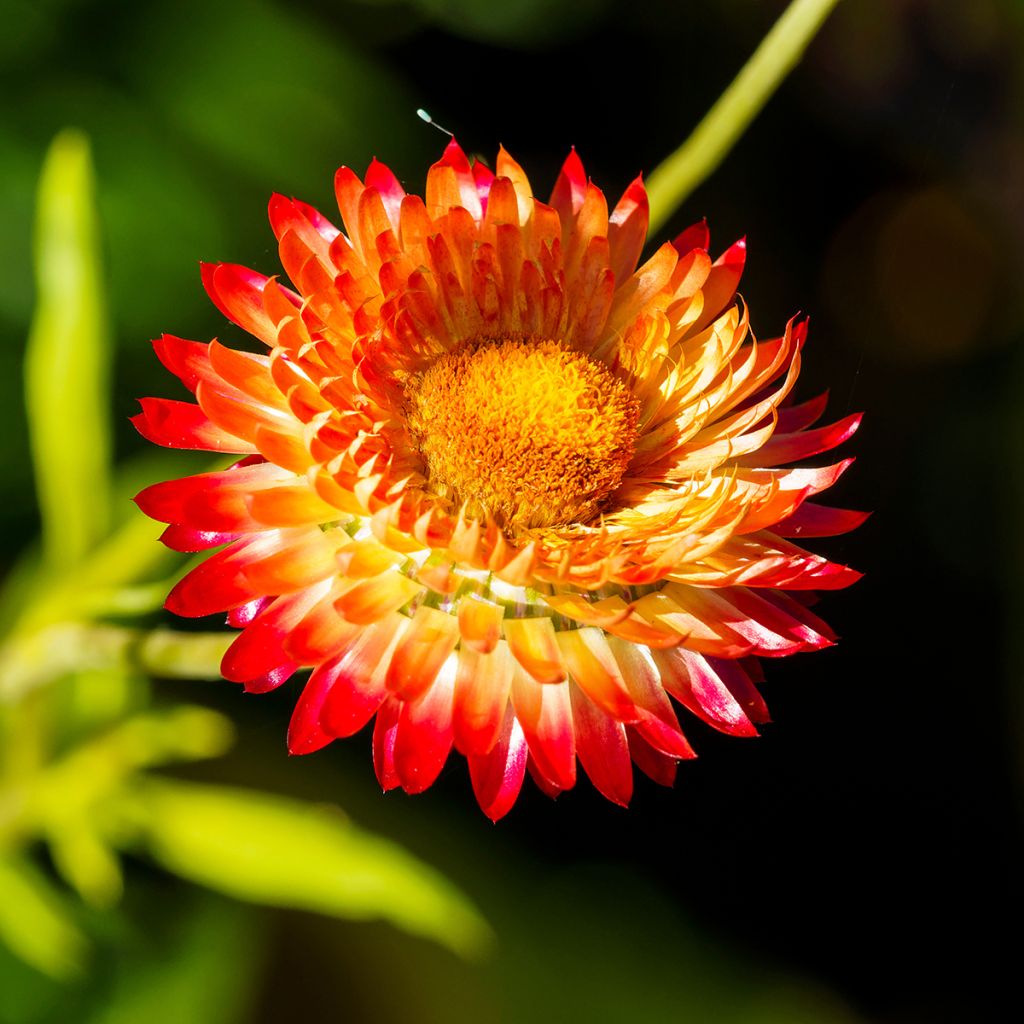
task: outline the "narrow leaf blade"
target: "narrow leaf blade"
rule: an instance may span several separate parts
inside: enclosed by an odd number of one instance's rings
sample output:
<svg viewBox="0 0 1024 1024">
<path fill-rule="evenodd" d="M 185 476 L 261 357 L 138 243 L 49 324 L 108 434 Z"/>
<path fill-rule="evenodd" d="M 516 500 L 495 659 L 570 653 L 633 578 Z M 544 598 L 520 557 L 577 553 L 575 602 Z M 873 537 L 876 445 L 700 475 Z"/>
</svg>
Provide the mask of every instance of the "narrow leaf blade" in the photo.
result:
<svg viewBox="0 0 1024 1024">
<path fill-rule="evenodd" d="M 80 132 L 67 130 L 55 137 L 46 157 L 39 185 L 35 246 L 36 308 L 26 353 L 26 404 L 42 524 L 44 556 L 49 566 L 65 568 L 80 561 L 107 531 L 110 513 L 109 342 L 104 300 L 94 181 L 88 141 Z"/>
<path fill-rule="evenodd" d="M 20 958 L 42 972 L 56 979 L 68 979 L 81 973 L 87 946 L 86 939 L 65 910 L 63 902 L 45 879 L 27 863 L 10 857 L 0 857 L 0 936 L 0 940 Z"/>
</svg>

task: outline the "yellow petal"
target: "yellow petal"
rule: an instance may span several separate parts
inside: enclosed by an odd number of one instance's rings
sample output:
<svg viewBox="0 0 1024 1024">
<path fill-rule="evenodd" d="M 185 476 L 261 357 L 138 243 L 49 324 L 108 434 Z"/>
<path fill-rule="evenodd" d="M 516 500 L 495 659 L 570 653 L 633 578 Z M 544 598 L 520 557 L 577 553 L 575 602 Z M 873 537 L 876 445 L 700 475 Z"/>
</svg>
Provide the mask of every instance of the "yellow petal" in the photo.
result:
<svg viewBox="0 0 1024 1024">
<path fill-rule="evenodd" d="M 554 684 L 564 682 L 567 676 L 551 618 L 543 617 L 526 619 L 506 619 L 504 623 L 504 633 L 514 657 L 530 676 L 539 683 Z"/>
<path fill-rule="evenodd" d="M 504 610 L 501 606 L 495 605 L 468 594 L 459 604 L 458 619 L 463 645 L 482 653 L 493 651 L 499 641 Z"/>
</svg>

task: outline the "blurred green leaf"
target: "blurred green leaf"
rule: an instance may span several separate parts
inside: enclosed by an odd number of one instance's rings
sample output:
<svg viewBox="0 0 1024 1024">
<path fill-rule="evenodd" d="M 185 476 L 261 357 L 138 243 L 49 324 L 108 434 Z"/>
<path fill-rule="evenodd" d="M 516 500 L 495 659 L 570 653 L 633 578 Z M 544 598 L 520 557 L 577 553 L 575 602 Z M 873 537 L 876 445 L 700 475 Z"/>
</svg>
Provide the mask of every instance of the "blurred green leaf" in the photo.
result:
<svg viewBox="0 0 1024 1024">
<path fill-rule="evenodd" d="M 135 715 L 71 750 L 64 758 L 47 766 L 37 777 L 27 780 L 17 815 L 6 821 L 0 814 L 0 834 L 24 832 L 42 834 L 57 844 L 86 828 L 119 837 L 122 822 L 116 801 L 126 800 L 139 786 L 133 776 L 142 769 L 174 762 L 200 760 L 224 754 L 234 736 L 230 722 L 221 715 L 203 707 L 185 705 Z"/>
<path fill-rule="evenodd" d="M 137 580 L 155 569 L 162 569 L 170 561 L 180 559 L 158 543 L 159 536 L 165 527 L 140 514 L 133 514 L 124 524 L 97 547 L 72 581 L 72 585 L 79 590 L 120 586 Z"/>
<path fill-rule="evenodd" d="M 42 524 L 44 557 L 51 567 L 64 567 L 79 562 L 107 530 L 110 512 L 109 343 L 104 305 L 94 184 L 88 141 L 80 132 L 68 130 L 55 137 L 45 160 L 38 193 L 35 263 L 37 305 L 26 354 L 26 400 Z"/>
<path fill-rule="evenodd" d="M 149 694 L 148 681 L 128 670 L 109 669 L 101 671 L 82 671 L 74 674 L 56 696 L 54 717 L 56 725 L 63 732 L 59 740 L 65 744 L 75 741 L 84 735 L 89 735 L 134 711 L 140 711 Z"/>
<path fill-rule="evenodd" d="M 230 746 L 233 736 L 232 724 L 223 716 L 207 708 L 191 705 L 180 705 L 170 708 L 143 712 L 119 723 L 90 741 L 76 747 L 64 758 L 48 767 L 33 804 L 45 821 L 55 822 L 102 796 L 134 771 L 177 761 L 200 760 L 221 755 Z"/>
<path fill-rule="evenodd" d="M 221 661 L 227 649 L 237 637 L 237 633 L 225 631 L 219 632 L 186 633 L 165 629 L 156 629 L 144 634 L 136 650 L 136 663 L 150 675 L 182 679 L 211 679 L 219 677 Z"/>
<path fill-rule="evenodd" d="M 114 981 L 101 1006 L 88 1019 L 89 1024 L 231 1024 L 242 1020 L 251 997 L 254 975 L 261 965 L 260 944 L 262 929 L 254 911 L 203 892 L 184 900 L 187 911 L 169 936 L 154 941 L 150 928 L 119 955 Z"/>
<path fill-rule="evenodd" d="M 0 857 L 0 935 L 0 939 L 22 959 L 51 977 L 65 979 L 73 977 L 81 972 L 87 947 L 86 941 L 67 911 L 62 900 L 40 873 L 26 862 L 10 857 Z"/>
<path fill-rule="evenodd" d="M 167 590 L 160 596 L 153 586 L 147 584 L 137 588 L 128 585 L 156 570 L 165 570 L 170 563 L 180 559 L 157 542 L 163 526 L 137 513 L 131 517 L 92 551 L 84 561 L 57 576 L 36 580 L 35 593 L 30 594 L 15 624 L 15 629 L 23 633 L 36 630 L 51 624 L 103 615 L 154 611 L 161 605 Z"/>
<path fill-rule="evenodd" d="M 0 840 L 22 841 L 26 836 L 42 836 L 50 845 L 56 869 L 85 901 L 102 908 L 116 902 L 122 891 L 121 870 L 113 847 L 124 838 L 124 817 L 119 808 L 132 800 L 140 784 L 136 774 L 142 769 L 171 762 L 203 759 L 224 753 L 233 736 L 230 723 L 217 713 L 204 708 L 185 705 L 166 710 L 141 713 L 119 723 L 98 736 L 73 748 L 65 757 L 20 780 L 18 786 L 7 791 L 0 806 Z"/>
<path fill-rule="evenodd" d="M 136 616 L 159 610 L 171 586 L 188 568 L 189 561 L 158 542 L 164 526 L 141 514 L 129 499 L 143 487 L 174 473 L 157 460 L 137 459 L 119 467 L 113 482 L 116 510 L 125 512 L 122 521 L 76 565 L 60 566 L 58 572 L 41 573 L 40 554 L 35 548 L 26 549 L 0 585 L 0 634 L 21 638 L 55 624 L 104 616 Z M 210 459 L 195 462 L 197 472 L 211 467 Z M 138 582 L 159 574 L 156 582 Z M 0 681 L 0 692 L 13 688 Z"/>
<path fill-rule="evenodd" d="M 169 678 L 210 679 L 218 677 L 221 658 L 236 635 L 226 632 L 183 633 L 164 629 L 146 631 L 101 623 L 64 622 L 15 636 L 0 648 L 0 702 L 12 702 L 63 677 L 82 672 L 135 672 Z M 108 612 L 153 611 L 152 599 L 167 592 L 165 586 L 155 585 L 151 587 L 126 589 L 108 597 L 101 609 Z M 119 606 L 113 599 L 118 596 L 126 602 Z"/>
<path fill-rule="evenodd" d="M 131 648 L 136 642 L 136 632 L 115 626 L 68 622 L 21 635 L 0 647 L 0 701 L 12 702 L 35 690 L 64 676 L 81 671 L 100 671 L 112 668 L 120 670 L 128 667 Z"/>
<path fill-rule="evenodd" d="M 151 854 L 163 866 L 182 877 L 246 901 L 302 909 L 354 920 L 382 918 L 409 932 L 433 939 L 465 957 L 481 956 L 491 943 L 491 930 L 469 900 L 441 875 L 395 844 L 356 827 L 337 810 L 242 789 L 221 788 L 171 781 L 149 780 L 133 817 Z"/>
<path fill-rule="evenodd" d="M 101 836 L 91 821 L 84 816 L 72 823 L 66 823 L 60 831 L 49 837 L 51 854 L 58 872 L 78 893 L 85 902 L 97 907 L 108 907 L 117 903 L 123 893 L 123 878 L 118 857 Z"/>
</svg>

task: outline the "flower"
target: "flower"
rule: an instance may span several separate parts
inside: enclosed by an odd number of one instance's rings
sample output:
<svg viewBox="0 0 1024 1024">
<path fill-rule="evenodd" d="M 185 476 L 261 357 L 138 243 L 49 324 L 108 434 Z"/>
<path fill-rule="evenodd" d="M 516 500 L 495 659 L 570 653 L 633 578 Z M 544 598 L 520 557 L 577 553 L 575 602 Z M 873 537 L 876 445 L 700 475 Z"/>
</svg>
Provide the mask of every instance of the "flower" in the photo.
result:
<svg viewBox="0 0 1024 1024">
<path fill-rule="evenodd" d="M 864 514 L 821 506 L 810 499 L 834 483 L 852 459 L 820 468 L 780 468 L 837 446 L 857 429 L 859 415 L 813 430 L 826 399 L 783 405 L 797 379 L 807 322 L 790 321 L 781 337 L 756 343 L 735 290 L 746 258 L 742 240 L 712 263 L 705 224 L 694 225 L 637 267 L 647 232 L 647 198 L 638 178 L 612 211 L 571 152 L 547 204 L 537 200 L 522 168 L 502 149 L 492 172 L 452 142 L 427 176 L 425 198 L 407 194 L 389 168 L 374 160 L 363 179 L 342 167 L 335 182 L 344 233 L 309 205 L 275 194 L 268 212 L 293 289 L 238 265 L 204 265 L 203 284 L 221 312 L 268 347 L 264 355 L 164 336 L 154 344 L 159 359 L 195 393 L 197 404 L 145 398 L 134 425 L 158 445 L 240 455 L 231 468 L 149 486 L 135 499 L 146 514 L 168 525 L 161 539 L 178 552 L 219 549 L 173 587 L 166 608 L 185 617 L 224 612 L 240 632 L 223 659 L 222 674 L 259 693 L 279 686 L 299 668 L 312 668 L 289 725 L 289 750 L 304 754 L 362 729 L 374 716 L 373 755 L 380 784 L 420 793 L 437 778 L 453 746 L 466 756 L 476 799 L 493 820 L 511 809 L 527 771 L 550 796 L 574 786 L 578 760 L 600 793 L 624 806 L 632 795 L 632 763 L 658 782 L 672 784 L 678 760 L 693 757 L 671 698 L 721 732 L 748 737 L 767 719 L 758 659 L 829 646 L 835 635 L 808 608 L 810 592 L 848 586 L 859 574 L 798 547 L 790 538 L 836 535 L 861 523 Z"/>
</svg>

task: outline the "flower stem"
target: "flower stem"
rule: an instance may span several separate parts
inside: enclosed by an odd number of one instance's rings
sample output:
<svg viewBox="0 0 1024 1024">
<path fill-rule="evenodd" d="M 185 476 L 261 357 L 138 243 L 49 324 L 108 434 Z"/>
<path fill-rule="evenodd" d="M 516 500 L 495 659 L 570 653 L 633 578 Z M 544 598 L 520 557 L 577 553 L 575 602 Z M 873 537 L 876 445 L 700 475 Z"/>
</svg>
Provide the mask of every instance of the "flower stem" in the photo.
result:
<svg viewBox="0 0 1024 1024">
<path fill-rule="evenodd" d="M 760 111 L 785 77 L 797 63 L 816 33 L 839 0 L 793 0 L 736 77 L 684 143 L 654 170 L 647 183 L 650 206 L 650 232 L 658 230 L 698 185 L 717 168 L 739 137 Z"/>
</svg>

